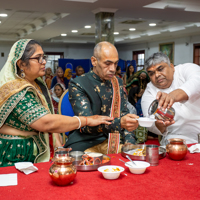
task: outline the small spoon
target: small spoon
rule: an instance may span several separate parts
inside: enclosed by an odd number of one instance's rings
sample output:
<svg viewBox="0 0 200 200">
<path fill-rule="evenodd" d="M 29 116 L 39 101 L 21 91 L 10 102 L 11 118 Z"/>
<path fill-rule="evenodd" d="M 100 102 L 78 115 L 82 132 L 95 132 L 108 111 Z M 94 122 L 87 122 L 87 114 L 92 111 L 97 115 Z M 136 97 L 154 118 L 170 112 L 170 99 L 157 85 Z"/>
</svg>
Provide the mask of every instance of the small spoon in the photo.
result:
<svg viewBox="0 0 200 200">
<path fill-rule="evenodd" d="M 130 160 L 132 159 L 127 155 L 126 156 L 136 167 L 137 165 L 132 161 L 134 160 Z"/>
<path fill-rule="evenodd" d="M 129 166 L 132 167 L 131 165 L 120 159 L 119 160 L 123 162 Z"/>
</svg>

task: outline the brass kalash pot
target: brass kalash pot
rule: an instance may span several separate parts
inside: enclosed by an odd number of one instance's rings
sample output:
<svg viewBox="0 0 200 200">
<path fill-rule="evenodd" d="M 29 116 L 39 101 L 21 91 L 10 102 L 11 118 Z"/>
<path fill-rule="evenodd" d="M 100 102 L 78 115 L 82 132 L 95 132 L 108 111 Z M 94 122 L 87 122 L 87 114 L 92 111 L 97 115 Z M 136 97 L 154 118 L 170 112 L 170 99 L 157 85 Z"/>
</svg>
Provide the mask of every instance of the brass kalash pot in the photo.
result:
<svg viewBox="0 0 200 200">
<path fill-rule="evenodd" d="M 73 181 L 76 176 L 77 170 L 73 163 L 75 158 L 69 157 L 69 153 L 68 150 L 63 148 L 64 149 L 60 149 L 54 153 L 56 154 L 52 160 L 54 162 L 52 166 L 51 166 L 49 170 L 49 174 L 53 182 L 54 182 L 58 185 L 62 186 L 67 185 Z"/>
<path fill-rule="evenodd" d="M 184 139 L 176 138 L 172 138 L 174 139 L 169 139 L 169 141 L 170 143 L 166 145 L 166 151 L 171 159 L 176 160 L 181 160 L 186 156 L 187 152 L 188 149 Z"/>
</svg>

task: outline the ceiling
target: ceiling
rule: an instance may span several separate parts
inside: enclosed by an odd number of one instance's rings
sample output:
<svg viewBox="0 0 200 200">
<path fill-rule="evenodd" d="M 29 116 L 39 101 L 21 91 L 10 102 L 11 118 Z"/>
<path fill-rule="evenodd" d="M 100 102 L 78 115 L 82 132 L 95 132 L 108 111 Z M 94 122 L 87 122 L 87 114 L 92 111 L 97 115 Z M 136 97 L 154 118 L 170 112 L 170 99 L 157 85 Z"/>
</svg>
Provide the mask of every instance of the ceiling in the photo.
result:
<svg viewBox="0 0 200 200">
<path fill-rule="evenodd" d="M 24 0 L 0 0 L 0 13 L 6 13 L 8 17 L 0 17 L 0 41 L 15 41 L 21 38 L 32 38 L 42 42 L 53 43 L 95 43 L 95 16 L 93 12 L 98 9 L 104 11 L 115 10 L 114 25 L 114 31 L 120 33 L 115 36 L 115 44 L 122 44 L 155 41 L 187 36 L 200 35 L 200 0 L 160 0 L 162 1 L 154 0 L 36 0 L 32 1 Z M 149 23 L 155 23 L 158 25 L 150 28 Z M 90 29 L 83 28 L 86 25 L 91 25 Z M 67 33 L 65 37 L 60 36 L 62 33 Z M 135 31 L 129 31 L 129 28 L 135 28 Z M 75 29 L 79 31 L 76 33 L 71 33 Z"/>
</svg>

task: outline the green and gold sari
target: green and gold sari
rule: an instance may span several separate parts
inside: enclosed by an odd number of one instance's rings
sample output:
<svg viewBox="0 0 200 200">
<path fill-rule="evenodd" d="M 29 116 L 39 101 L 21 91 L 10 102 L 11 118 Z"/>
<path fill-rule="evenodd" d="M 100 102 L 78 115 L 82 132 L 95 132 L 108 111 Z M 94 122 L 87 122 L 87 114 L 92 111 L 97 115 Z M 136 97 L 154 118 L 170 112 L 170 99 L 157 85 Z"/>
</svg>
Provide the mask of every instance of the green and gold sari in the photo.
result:
<svg viewBox="0 0 200 200">
<path fill-rule="evenodd" d="M 140 88 L 141 89 L 145 90 L 147 85 L 150 81 L 150 79 L 146 71 L 143 69 L 144 70 L 140 70 L 134 74 L 126 85 L 126 89 L 129 94 L 130 88 L 131 90 L 131 85 L 134 84 L 138 85 Z M 146 78 L 144 79 L 140 79 L 140 74 L 142 73 L 146 74 Z"/>
<path fill-rule="evenodd" d="M 19 162 L 29 161 L 34 163 L 41 162 L 49 161 L 50 157 L 49 142 L 49 133 L 42 133 L 32 129 L 30 125 L 37 120 L 47 114 L 53 113 L 53 109 L 50 96 L 46 87 L 46 85 L 41 78 L 37 78 L 37 83 L 43 86 L 43 90 L 46 90 L 46 94 L 47 98 L 41 93 L 31 84 L 17 75 L 17 70 L 16 63 L 22 56 L 25 50 L 26 46 L 30 40 L 28 39 L 21 39 L 13 45 L 9 54 L 8 59 L 0 73 L 0 128 L 5 124 L 6 125 L 21 131 L 37 132 L 37 135 L 31 135 L 26 137 L 18 135 L 19 136 L 8 135 L 2 134 L 0 129 L 0 166 L 1 167 L 14 165 L 14 163 Z"/>
</svg>

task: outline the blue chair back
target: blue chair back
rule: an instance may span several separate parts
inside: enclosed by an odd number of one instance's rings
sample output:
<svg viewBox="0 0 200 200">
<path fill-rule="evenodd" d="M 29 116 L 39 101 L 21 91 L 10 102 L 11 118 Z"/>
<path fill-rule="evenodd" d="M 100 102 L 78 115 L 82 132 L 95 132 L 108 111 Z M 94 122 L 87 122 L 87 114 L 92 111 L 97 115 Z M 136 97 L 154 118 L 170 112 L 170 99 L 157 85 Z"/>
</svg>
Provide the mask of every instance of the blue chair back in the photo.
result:
<svg viewBox="0 0 200 200">
<path fill-rule="evenodd" d="M 68 116 L 72 117 L 74 116 L 74 112 L 70 103 L 69 98 L 68 99 L 69 93 L 67 89 L 62 95 L 59 102 L 58 108 L 58 112 L 59 114 Z M 69 133 L 70 132 L 66 132 L 65 135 L 68 135 Z"/>
<path fill-rule="evenodd" d="M 67 63 L 65 67 L 66 69 L 69 68 L 73 71 L 73 65 L 71 63 Z"/>
</svg>

